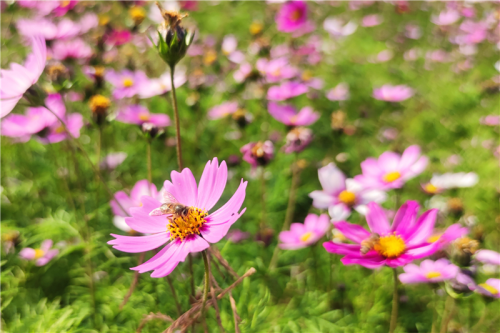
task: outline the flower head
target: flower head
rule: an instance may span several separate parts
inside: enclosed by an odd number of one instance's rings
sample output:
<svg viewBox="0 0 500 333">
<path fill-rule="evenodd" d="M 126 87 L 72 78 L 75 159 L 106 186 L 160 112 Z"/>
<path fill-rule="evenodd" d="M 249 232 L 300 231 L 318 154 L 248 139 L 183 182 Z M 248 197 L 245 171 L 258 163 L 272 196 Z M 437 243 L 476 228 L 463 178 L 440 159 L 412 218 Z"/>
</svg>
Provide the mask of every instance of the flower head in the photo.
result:
<svg viewBox="0 0 500 333">
<path fill-rule="evenodd" d="M 431 19 L 432 23 L 433 23 L 439 26 L 445 26 L 450 25 L 454 23 L 460 19 L 460 13 L 457 11 L 453 9 L 449 9 L 444 11 L 440 12 L 438 16 L 433 15 Z"/>
<path fill-rule="evenodd" d="M 21 250 L 19 254 L 21 258 L 28 260 L 34 260 L 36 266 L 43 266 L 47 264 L 51 260 L 59 253 L 59 249 L 51 249 L 54 241 L 50 240 L 44 240 L 39 248 L 35 249 L 31 248 L 25 248 Z"/>
<path fill-rule="evenodd" d="M 392 152 L 385 152 L 377 159 L 373 158 L 369 158 L 361 163 L 362 174 L 353 178 L 366 187 L 383 190 L 402 187 L 406 181 L 420 174 L 426 167 L 428 163 L 428 157 L 420 155 L 420 146 L 414 145 L 407 148 L 402 155 Z"/>
<path fill-rule="evenodd" d="M 143 71 L 136 71 L 134 72 L 126 69 L 120 72 L 116 72 L 112 70 L 106 71 L 105 75 L 105 79 L 111 83 L 114 87 L 113 94 L 113 98 L 117 99 L 132 97 L 140 92 L 144 84 L 148 83 L 148 79 L 146 75 Z"/>
<path fill-rule="evenodd" d="M 234 101 L 229 101 L 231 102 L 225 102 L 219 105 L 213 107 L 209 110 L 208 114 L 208 118 L 212 120 L 222 118 L 230 114 L 234 114 L 238 109 L 238 102 Z"/>
<path fill-rule="evenodd" d="M 150 123 L 155 125 L 158 127 L 165 127 L 171 125 L 170 119 L 168 115 L 162 114 L 158 114 L 150 113 L 148 109 L 141 105 L 129 105 L 119 110 L 116 120 L 125 123 L 140 125 L 146 123 Z"/>
<path fill-rule="evenodd" d="M 347 84 L 345 83 L 339 83 L 337 86 L 328 91 L 327 95 L 326 96 L 329 100 L 334 101 L 341 101 L 349 99 L 349 88 Z"/>
<path fill-rule="evenodd" d="M 268 105 L 268 111 L 275 119 L 288 126 L 307 126 L 312 124 L 317 121 L 320 116 L 320 114 L 316 112 L 315 113 L 311 107 L 304 107 L 298 113 L 293 106 L 289 105 L 280 105 L 274 102 L 270 102 Z"/>
<path fill-rule="evenodd" d="M 243 159 L 250 164 L 255 168 L 260 165 L 260 166 L 264 166 L 268 164 L 274 155 L 274 144 L 268 140 L 264 142 L 258 141 L 260 142 L 251 142 L 242 147 L 240 150 L 243 155 Z"/>
<path fill-rule="evenodd" d="M 275 19 L 277 24 L 277 30 L 284 32 L 292 32 L 300 28 L 306 24 L 307 20 L 307 6 L 306 2 L 302 1 L 291 1 L 282 5 L 282 6 L 277 14 Z"/>
<path fill-rule="evenodd" d="M 426 240 L 432 235 L 437 215 L 437 209 L 428 210 L 417 219 L 417 213 L 420 205 L 414 201 L 408 201 L 399 208 L 391 226 L 381 206 L 373 202 L 369 203 L 366 218 L 370 231 L 361 226 L 343 221 L 335 223 L 335 227 L 343 233 L 345 237 L 356 244 L 338 244 L 326 241 L 323 245 L 328 252 L 344 255 L 341 260 L 344 265 L 358 264 L 368 268 L 376 268 L 385 265 L 392 267 L 404 266 L 414 260 L 429 256 L 438 251 L 442 244 L 438 242 L 430 243 Z"/>
<path fill-rule="evenodd" d="M 374 189 L 366 189 L 360 183 L 353 179 L 346 179 L 345 175 L 332 162 L 326 166 L 318 170 L 318 174 L 323 190 L 319 191 L 314 191 L 308 195 L 313 199 L 313 206 L 320 209 L 324 209 L 328 208 L 331 217 L 333 221 L 340 221 L 346 219 L 350 214 L 353 208 L 363 215 L 367 213 L 367 203 L 374 202 L 380 203 L 386 200 L 386 194 L 382 191 Z"/>
<path fill-rule="evenodd" d="M 289 60 L 285 57 L 280 57 L 282 58 L 268 60 L 263 58 L 258 59 L 256 63 L 256 67 L 259 72 L 264 76 L 267 82 L 271 83 L 278 82 L 285 79 L 290 79 L 294 77 L 298 74 L 298 70 L 294 67 L 290 65 Z"/>
<path fill-rule="evenodd" d="M 399 275 L 400 281 L 405 284 L 422 283 L 435 283 L 455 278 L 459 272 L 459 267 L 451 263 L 446 259 L 443 258 L 436 261 L 428 260 L 430 259 L 425 260 L 418 266 L 414 264 L 409 264 L 403 267 L 405 273 Z"/>
<path fill-rule="evenodd" d="M 480 250 L 475 253 L 475 259 L 480 262 L 486 264 L 495 265 L 500 266 L 500 253 L 490 250 Z"/>
<path fill-rule="evenodd" d="M 476 287 L 475 291 L 485 296 L 491 297 L 494 298 L 500 298 L 500 279 L 490 278 L 484 283 L 478 284 Z"/>
<path fill-rule="evenodd" d="M 102 169 L 106 169 L 111 170 L 109 169 L 114 169 L 122 163 L 126 159 L 127 155 L 126 153 L 122 152 L 119 152 L 115 153 L 111 153 L 107 155 L 103 158 L 102 159 L 99 164 Z"/>
<path fill-rule="evenodd" d="M 149 98 L 155 96 L 164 94 L 172 89 L 170 75 L 170 71 L 167 71 L 158 78 L 149 79 L 149 81 L 142 84 L 142 87 L 140 88 L 139 95 L 140 98 Z M 175 88 L 182 86 L 187 80 L 185 69 L 180 67 L 175 69 L 174 76 L 174 84 Z"/>
<path fill-rule="evenodd" d="M 244 200 L 247 183 L 242 180 L 237 190 L 230 200 L 215 212 L 209 213 L 220 198 L 225 187 L 227 179 L 227 167 L 224 161 L 219 166 L 216 158 L 206 164 L 198 186 L 194 177 L 190 170 L 186 168 L 180 173 L 173 171 L 171 175 L 172 181 L 164 181 L 163 205 L 174 203 L 184 208 L 182 213 L 164 214 L 162 202 L 146 195 L 141 198 L 142 206 L 130 209 L 132 216 L 124 219 L 131 229 L 152 235 L 134 237 L 111 234 L 116 238 L 108 243 L 118 250 L 131 253 L 150 251 L 165 244 L 167 245 L 148 261 L 136 267 L 130 268 L 141 273 L 153 270 L 152 277 L 164 277 L 171 273 L 179 262 L 183 262 L 189 253 L 198 252 L 208 249 L 209 243 L 215 243 L 224 237 L 233 223 L 244 213 L 245 209 L 239 211 Z"/>
<path fill-rule="evenodd" d="M 288 133 L 286 137 L 286 143 L 283 147 L 284 152 L 288 154 L 295 152 L 300 152 L 306 148 L 311 142 L 313 138 L 313 133 L 311 129 L 304 127 L 293 127 Z"/>
<path fill-rule="evenodd" d="M 434 194 L 442 192 L 447 189 L 460 188 L 465 188 L 474 186 L 479 181 L 478 176 L 475 172 L 466 173 L 463 172 L 459 173 L 446 173 L 441 175 L 435 174 L 428 183 L 421 185 L 424 191 L 430 194 Z"/>
<path fill-rule="evenodd" d="M 52 57 L 57 60 L 80 59 L 89 59 L 92 55 L 92 49 L 83 40 L 78 38 L 73 40 L 65 41 L 58 40 L 53 43 L 52 50 Z"/>
<path fill-rule="evenodd" d="M 291 223 L 289 231 L 282 231 L 279 235 L 280 244 L 278 245 L 283 249 L 293 250 L 303 248 L 312 245 L 324 236 L 329 227 L 329 219 L 327 215 L 323 214 L 319 216 L 314 214 L 308 214 L 303 223 Z"/>
<path fill-rule="evenodd" d="M 278 86 L 274 86 L 270 87 L 267 93 L 267 99 L 273 101 L 282 101 L 294 97 L 298 96 L 307 92 L 309 87 L 301 82 L 291 81 L 289 82 L 285 82 Z"/>
<path fill-rule="evenodd" d="M 26 59 L 24 66 L 14 63 L 10 64 L 10 69 L 6 70 L 2 69 L 0 73 L 1 79 L 0 97 L 1 103 L 0 118 L 9 114 L 23 96 L 28 90 L 27 98 L 34 104 L 39 104 L 34 106 L 39 106 L 43 103 L 44 95 L 42 99 L 36 101 L 31 99 L 30 94 L 30 88 L 37 82 L 45 67 L 47 55 L 45 40 L 41 37 L 37 36 L 31 38 L 32 44 L 32 52 Z"/>
<path fill-rule="evenodd" d="M 405 85 L 399 85 L 395 86 L 389 85 L 384 85 L 383 87 L 377 88 L 373 90 L 373 97 L 379 100 L 391 102 L 400 102 L 412 97 L 414 93 L 413 89 L 412 89 Z"/>
<path fill-rule="evenodd" d="M 104 40 L 107 45 L 112 46 L 119 46 L 127 43 L 131 41 L 132 39 L 132 33 L 128 30 L 125 29 L 121 30 L 113 29 L 113 30 L 109 32 L 104 36 Z"/>
</svg>

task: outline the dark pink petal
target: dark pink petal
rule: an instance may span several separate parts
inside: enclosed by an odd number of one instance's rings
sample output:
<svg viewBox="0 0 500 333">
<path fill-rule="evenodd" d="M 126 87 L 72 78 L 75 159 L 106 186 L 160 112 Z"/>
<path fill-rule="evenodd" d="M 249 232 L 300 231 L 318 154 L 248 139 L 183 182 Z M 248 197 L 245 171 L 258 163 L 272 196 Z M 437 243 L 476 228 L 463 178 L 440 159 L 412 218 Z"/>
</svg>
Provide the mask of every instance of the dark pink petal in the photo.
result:
<svg viewBox="0 0 500 333">
<path fill-rule="evenodd" d="M 360 243 L 370 237 L 370 232 L 369 232 L 363 227 L 359 225 L 353 224 L 343 221 L 334 224 L 335 228 L 336 228 L 348 239 L 359 244 Z"/>
<path fill-rule="evenodd" d="M 401 235 L 405 235 L 409 229 L 410 231 L 414 227 L 418 210 L 419 210 L 419 205 L 417 201 L 408 201 L 401 206 L 397 212 L 392 225 L 391 231 L 395 231 Z"/>
<path fill-rule="evenodd" d="M 358 245 L 350 244 L 340 244 L 330 241 L 322 243 L 324 247 L 328 252 L 342 255 L 346 255 L 348 256 L 359 257 L 363 255 L 360 252 L 360 248 L 362 248 Z"/>
<path fill-rule="evenodd" d="M 169 260 L 178 248 L 183 243 L 179 240 L 174 240 L 169 243 L 161 250 L 150 259 L 144 263 L 135 267 L 132 267 L 131 270 L 139 271 L 139 273 L 143 273 L 150 270 L 153 270 L 160 266 L 165 262 Z"/>
<path fill-rule="evenodd" d="M 368 212 L 366 216 L 366 220 L 369 227 L 371 231 L 380 235 L 384 235 L 390 232 L 390 226 L 386 216 L 383 210 L 379 205 L 374 202 L 368 203 Z"/>
<path fill-rule="evenodd" d="M 341 259 L 341 261 L 344 265 L 354 265 L 354 264 L 363 266 L 367 268 L 372 269 L 378 268 L 384 265 L 385 263 L 385 258 L 381 257 L 381 256 L 373 258 L 355 258 L 348 256 L 345 257 Z"/>
<path fill-rule="evenodd" d="M 427 211 L 421 215 L 413 229 L 414 230 L 410 230 L 406 236 L 407 246 L 415 246 L 419 244 L 426 243 L 428 238 L 432 236 L 434 229 L 435 224 L 438 211 L 437 209 L 432 209 Z"/>
<path fill-rule="evenodd" d="M 155 249 L 159 247 L 169 241 L 169 235 L 166 231 L 158 234 L 145 236 L 126 236 L 111 234 L 115 239 L 108 242 L 108 244 L 112 245 L 116 249 L 124 252 L 135 253 L 144 252 Z"/>
<path fill-rule="evenodd" d="M 420 247 L 407 250 L 403 256 L 412 260 L 418 259 L 429 256 L 433 254 L 437 251 L 439 250 L 441 244 L 439 242 L 435 242 L 425 246 Z"/>
</svg>

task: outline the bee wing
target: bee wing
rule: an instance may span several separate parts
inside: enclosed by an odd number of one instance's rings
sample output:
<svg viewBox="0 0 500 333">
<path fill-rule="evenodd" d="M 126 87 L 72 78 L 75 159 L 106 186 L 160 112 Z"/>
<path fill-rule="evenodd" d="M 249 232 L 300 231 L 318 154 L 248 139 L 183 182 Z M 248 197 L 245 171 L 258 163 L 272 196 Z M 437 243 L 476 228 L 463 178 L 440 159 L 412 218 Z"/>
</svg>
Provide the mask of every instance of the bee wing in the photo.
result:
<svg viewBox="0 0 500 333">
<path fill-rule="evenodd" d="M 162 203 L 178 203 L 177 199 L 170 193 L 166 191 L 163 191 L 162 194 Z"/>
<path fill-rule="evenodd" d="M 165 215 L 162 212 L 160 207 L 158 208 L 157 208 L 153 210 L 149 213 L 149 216 L 158 216 Z"/>
</svg>

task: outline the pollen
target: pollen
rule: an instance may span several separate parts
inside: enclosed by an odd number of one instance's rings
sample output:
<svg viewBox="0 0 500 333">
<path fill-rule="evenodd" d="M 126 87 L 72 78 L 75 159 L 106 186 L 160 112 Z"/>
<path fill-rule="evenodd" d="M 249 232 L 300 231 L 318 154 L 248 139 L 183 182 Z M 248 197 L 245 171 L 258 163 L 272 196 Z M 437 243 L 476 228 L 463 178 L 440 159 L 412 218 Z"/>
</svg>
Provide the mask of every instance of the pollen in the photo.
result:
<svg viewBox="0 0 500 333">
<path fill-rule="evenodd" d="M 142 7 L 138 7 L 134 6 L 135 7 L 130 8 L 129 13 L 130 16 L 136 25 L 140 24 L 145 18 L 146 17 L 146 13 L 144 9 Z"/>
<path fill-rule="evenodd" d="M 175 215 L 169 219 L 169 223 L 167 226 L 167 228 L 170 233 L 170 239 L 173 240 L 179 239 L 182 241 L 191 235 L 200 235 L 200 230 L 206 221 L 205 218 L 209 215 L 205 211 L 194 207 L 190 207 L 186 215 Z"/>
<path fill-rule="evenodd" d="M 294 10 L 290 16 L 291 21 L 296 22 L 294 21 L 298 21 L 301 17 L 302 15 L 300 10 L 295 10 L 295 12 Z"/>
<path fill-rule="evenodd" d="M 355 193 L 345 190 L 339 194 L 338 199 L 345 204 L 349 206 L 353 206 L 354 205 L 356 201 L 356 197 Z"/>
<path fill-rule="evenodd" d="M 401 176 L 401 174 L 399 172 L 395 171 L 387 173 L 383 176 L 383 180 L 388 183 L 394 182 L 394 181 L 398 180 Z"/>
<path fill-rule="evenodd" d="M 441 236 L 441 234 L 435 234 L 437 235 L 433 235 L 427 239 L 427 242 L 430 243 L 434 243 L 440 240 Z"/>
<path fill-rule="evenodd" d="M 89 102 L 92 112 L 98 114 L 103 114 L 109 108 L 110 104 L 110 100 L 104 96 L 100 95 L 95 95 L 90 98 L 90 102 Z"/>
<path fill-rule="evenodd" d="M 263 25 L 261 22 L 254 21 L 250 26 L 250 32 L 252 35 L 256 35 L 262 32 L 264 26 Z"/>
<path fill-rule="evenodd" d="M 386 236 L 380 238 L 373 248 L 381 255 L 387 258 L 395 258 L 401 255 L 405 251 L 406 247 L 404 240 L 399 236 L 394 234 Z"/>
<path fill-rule="evenodd" d="M 133 86 L 134 83 L 132 79 L 130 78 L 124 78 L 122 84 L 123 82 L 123 86 L 127 88 Z"/>
<path fill-rule="evenodd" d="M 492 294 L 495 295 L 499 293 L 499 291 L 494 287 L 485 283 L 484 283 L 477 285 L 483 288 Z"/>
<path fill-rule="evenodd" d="M 146 121 L 150 120 L 150 114 L 146 112 L 140 112 L 138 116 L 141 121 Z"/>
<path fill-rule="evenodd" d="M 35 259 L 38 259 L 44 256 L 45 253 L 46 252 L 40 249 L 35 249 Z"/>
<path fill-rule="evenodd" d="M 214 63 L 217 59 L 217 53 L 213 50 L 209 49 L 205 54 L 203 58 L 203 63 L 208 66 Z"/>
<path fill-rule="evenodd" d="M 306 70 L 302 73 L 301 78 L 304 81 L 310 81 L 312 78 L 313 77 L 311 72 L 310 70 Z"/>
<path fill-rule="evenodd" d="M 438 192 L 438 188 L 434 185 L 430 183 L 429 183 L 424 186 L 424 191 L 430 194 L 434 194 Z"/>
<path fill-rule="evenodd" d="M 307 232 L 301 236 L 300 239 L 303 242 L 307 242 L 312 236 L 313 235 L 312 232 Z"/>
<path fill-rule="evenodd" d="M 442 274 L 439 272 L 430 272 L 426 274 L 426 278 L 429 279 L 431 279 L 441 277 Z"/>
<path fill-rule="evenodd" d="M 61 134 L 65 132 L 65 130 L 64 126 L 60 125 L 62 126 L 57 127 L 55 130 L 55 131 L 57 134 Z"/>
</svg>

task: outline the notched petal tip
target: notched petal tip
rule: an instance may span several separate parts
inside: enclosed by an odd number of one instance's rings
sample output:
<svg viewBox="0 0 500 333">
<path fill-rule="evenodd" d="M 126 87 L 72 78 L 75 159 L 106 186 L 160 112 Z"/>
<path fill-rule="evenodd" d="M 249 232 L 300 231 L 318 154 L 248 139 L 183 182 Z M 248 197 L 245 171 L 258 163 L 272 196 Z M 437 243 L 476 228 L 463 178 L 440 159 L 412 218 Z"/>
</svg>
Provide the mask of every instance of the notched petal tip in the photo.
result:
<svg viewBox="0 0 500 333">
<path fill-rule="evenodd" d="M 153 210 L 149 213 L 149 216 L 159 216 L 164 215 L 161 210 L 161 208 L 157 208 Z"/>
</svg>

